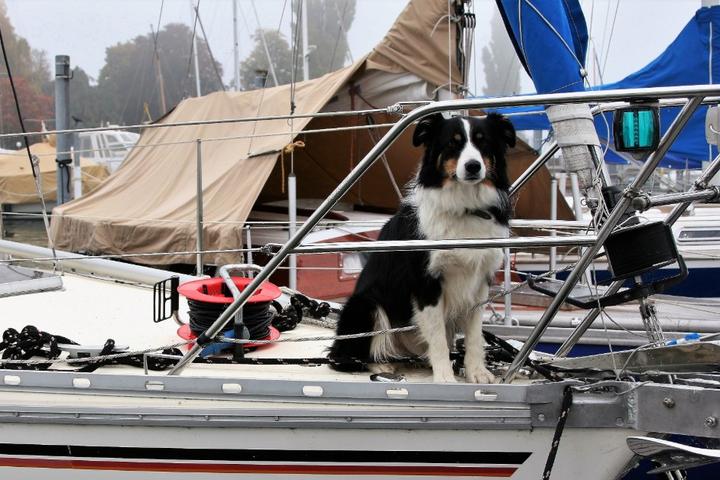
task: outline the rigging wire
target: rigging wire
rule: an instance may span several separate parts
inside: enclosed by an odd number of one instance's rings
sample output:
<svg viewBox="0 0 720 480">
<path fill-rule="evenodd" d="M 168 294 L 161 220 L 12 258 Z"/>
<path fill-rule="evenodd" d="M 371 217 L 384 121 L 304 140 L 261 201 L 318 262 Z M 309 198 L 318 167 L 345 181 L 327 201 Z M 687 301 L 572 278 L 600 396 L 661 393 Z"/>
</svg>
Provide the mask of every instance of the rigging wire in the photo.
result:
<svg viewBox="0 0 720 480">
<path fill-rule="evenodd" d="M 347 35 L 344 29 L 344 25 L 343 25 L 349 4 L 350 2 L 346 0 L 342 14 L 340 13 L 339 8 L 336 2 L 333 2 L 338 18 L 338 23 L 339 25 L 335 43 L 332 52 L 330 59 L 330 62 L 328 68 L 328 72 L 333 71 L 334 61 L 341 37 L 341 33 Z"/>
<path fill-rule="evenodd" d="M 197 3 L 194 7 L 196 13 L 195 15 L 192 32 L 190 45 L 190 49 L 186 71 L 185 77 L 183 79 L 181 83 L 181 89 L 183 92 L 183 98 L 186 98 L 188 95 L 188 91 L 186 87 L 188 80 L 190 76 L 193 56 L 195 38 L 196 34 L 196 30 L 198 21 L 197 9 L 199 9 L 200 1 L 201 0 L 197 0 Z"/>
<path fill-rule="evenodd" d="M 611 26 L 611 28 L 607 44 L 605 51 L 605 56 L 604 60 L 601 74 L 604 74 L 609 56 L 611 43 L 613 38 L 615 26 L 620 4 L 620 0 L 617 0 L 614 14 Z"/>
<path fill-rule="evenodd" d="M 222 76 L 220 74 L 218 69 L 218 65 L 212 52 L 210 45 L 209 40 L 204 29 L 203 23 L 199 13 L 199 6 L 194 7 L 196 14 L 201 30 L 210 58 L 214 71 L 218 79 L 220 85 L 223 91 L 227 91 L 227 90 L 223 82 Z"/>
</svg>

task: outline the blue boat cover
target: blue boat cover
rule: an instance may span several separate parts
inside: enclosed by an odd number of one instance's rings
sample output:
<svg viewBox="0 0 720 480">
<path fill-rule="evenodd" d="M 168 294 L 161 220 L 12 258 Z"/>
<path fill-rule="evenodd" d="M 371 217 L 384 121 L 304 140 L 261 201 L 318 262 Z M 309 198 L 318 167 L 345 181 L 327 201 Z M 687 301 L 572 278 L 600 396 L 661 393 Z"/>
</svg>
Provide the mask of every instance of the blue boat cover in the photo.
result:
<svg viewBox="0 0 720 480">
<path fill-rule="evenodd" d="M 564 0 L 553 1 L 509 0 L 497 0 L 515 45 L 519 43 L 519 32 L 523 30 L 524 38 L 529 38 L 529 32 L 535 32 L 531 42 L 525 42 L 525 50 L 519 50 L 519 54 L 534 82 L 538 93 L 582 90 L 582 83 L 569 86 L 578 70 L 576 61 L 574 66 L 567 59 L 568 48 L 548 26 L 529 25 L 537 15 L 536 10 L 555 9 L 555 16 L 546 11 L 546 19 L 554 18 L 552 23 L 568 45 L 574 45 L 576 41 L 587 43 L 586 26 L 577 2 Z M 707 84 L 720 82 L 720 62 L 712 60 L 720 58 L 720 6 L 700 8 L 673 42 L 654 60 L 638 71 L 617 82 L 592 88 L 597 90 Z M 701 168 L 701 162 L 717 154 L 716 146 L 710 153 L 705 138 L 704 121 L 707 107 L 701 107 L 693 116 L 660 165 L 673 168 Z M 533 115 L 511 116 L 511 120 L 519 130 L 551 129 L 542 107 L 498 109 L 502 113 L 511 114 L 523 112 L 538 113 Z M 596 118 L 596 125 L 601 141 L 612 143 L 612 129 L 607 129 L 607 124 L 612 125 L 612 114 L 607 114 L 605 120 L 601 117 Z M 679 108 L 670 108 L 661 110 L 661 125 L 663 133 L 677 115 Z M 606 161 L 625 164 L 625 159 L 609 150 Z M 550 86 L 548 77 L 555 75 L 565 85 Z M 521 12 L 522 28 L 517 25 L 518 4 L 527 5 Z M 575 51 L 584 55 L 585 49 L 574 46 Z M 554 49 L 547 48 L 547 43 L 555 43 Z M 529 59 L 532 55 L 537 57 L 536 63 Z M 566 69 L 565 75 L 560 73 L 559 69 Z M 576 28 L 579 35 L 572 35 Z"/>
</svg>

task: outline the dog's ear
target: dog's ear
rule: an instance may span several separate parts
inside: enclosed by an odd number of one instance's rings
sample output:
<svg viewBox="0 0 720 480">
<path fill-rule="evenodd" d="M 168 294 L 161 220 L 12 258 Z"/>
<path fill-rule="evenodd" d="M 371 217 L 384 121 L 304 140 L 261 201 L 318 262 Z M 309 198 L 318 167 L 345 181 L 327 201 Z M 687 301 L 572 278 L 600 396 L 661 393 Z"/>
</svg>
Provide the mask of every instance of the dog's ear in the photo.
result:
<svg viewBox="0 0 720 480">
<path fill-rule="evenodd" d="M 498 137 L 503 139 L 507 145 L 511 148 L 516 145 L 516 133 L 513 124 L 503 115 L 496 113 L 491 113 L 487 115 L 486 119 L 490 128 Z"/>
<path fill-rule="evenodd" d="M 420 120 L 415 129 L 412 140 L 415 147 L 422 145 L 428 145 L 429 140 L 432 138 L 439 128 L 443 120 L 441 113 L 435 113 Z"/>
</svg>

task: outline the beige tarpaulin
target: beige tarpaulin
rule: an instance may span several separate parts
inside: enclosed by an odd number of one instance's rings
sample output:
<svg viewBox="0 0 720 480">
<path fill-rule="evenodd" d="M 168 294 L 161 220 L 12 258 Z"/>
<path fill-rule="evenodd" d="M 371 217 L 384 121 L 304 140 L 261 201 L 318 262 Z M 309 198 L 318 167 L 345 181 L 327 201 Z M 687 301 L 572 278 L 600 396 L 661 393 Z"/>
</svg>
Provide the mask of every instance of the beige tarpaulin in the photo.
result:
<svg viewBox="0 0 720 480">
<path fill-rule="evenodd" d="M 0 204 L 19 204 L 36 203 L 40 201 L 28 157 L 25 148 L 16 152 L 0 154 Z M 38 157 L 42 191 L 46 201 L 54 201 L 56 197 L 57 184 L 56 169 L 56 148 L 46 143 L 37 143 L 30 146 L 30 152 Z M 82 184 L 83 192 L 93 191 L 109 174 L 105 167 L 85 158 L 81 158 Z"/>
<path fill-rule="evenodd" d="M 209 249 L 229 249 L 242 247 L 242 226 L 275 164 L 279 151 L 293 140 L 288 120 L 263 121 L 149 129 L 144 133 L 121 167 L 94 192 L 80 199 L 54 209 L 51 233 L 58 249 L 111 253 L 178 252 L 193 251 L 196 247 L 196 221 L 197 139 L 201 139 L 205 246 Z M 222 119 L 288 114 L 290 99 L 290 85 L 260 91 L 240 92 L 218 92 L 202 97 L 185 100 L 159 123 Z M 296 113 L 318 112 L 359 66 L 359 62 L 354 65 L 296 86 Z M 193 263 L 194 255 L 178 254 L 169 256 L 145 257 L 137 260 L 150 264 Z M 236 255 L 219 256 L 208 254 L 206 262 L 237 261 Z M 292 125 L 294 131 L 301 131 L 311 119 L 295 119 Z"/>
<path fill-rule="evenodd" d="M 453 56 L 451 76 L 448 72 L 448 48 L 455 49 L 457 31 L 451 17 L 448 16 L 448 1 L 440 1 L 416 0 L 408 4 L 384 38 L 373 50 L 367 60 L 367 67 L 394 73 L 412 73 L 425 80 L 432 85 L 446 87 L 451 80 L 454 86 L 462 83 L 461 75 Z M 449 19 L 452 28 L 448 29 Z M 450 29 L 450 39 L 448 34 Z"/>
</svg>

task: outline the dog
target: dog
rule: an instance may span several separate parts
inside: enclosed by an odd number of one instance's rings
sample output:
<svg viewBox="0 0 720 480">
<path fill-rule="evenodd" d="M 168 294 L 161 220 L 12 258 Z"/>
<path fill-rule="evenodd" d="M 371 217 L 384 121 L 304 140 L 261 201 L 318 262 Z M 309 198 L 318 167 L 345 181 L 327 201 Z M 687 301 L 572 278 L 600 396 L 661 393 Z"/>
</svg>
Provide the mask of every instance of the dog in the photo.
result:
<svg viewBox="0 0 720 480">
<path fill-rule="evenodd" d="M 451 250 L 383 252 L 371 253 L 341 314 L 336 329 L 337 335 L 355 334 L 413 325 L 419 327 L 414 331 L 334 341 L 327 356 L 334 361 L 333 369 L 344 371 L 368 370 L 367 363 L 343 361 L 348 358 L 369 359 L 371 371 L 393 359 L 411 356 L 426 357 L 432 368 L 434 382 L 456 382 L 449 354 L 456 333 L 462 331 L 465 336 L 465 380 L 472 383 L 492 383 L 494 378 L 485 365 L 482 310 L 476 306 L 487 299 L 489 288 L 502 261 L 502 251 L 498 249 L 455 249 Z M 505 155 L 507 149 L 515 146 L 516 134 L 511 122 L 499 114 L 490 114 L 483 118 L 465 117 L 444 118 L 440 113 L 421 119 L 413 133 L 413 145 L 424 148 L 422 162 L 397 212 L 381 229 L 378 240 L 424 240 L 508 237 L 512 210 L 508 195 L 509 185 Z"/>
</svg>

